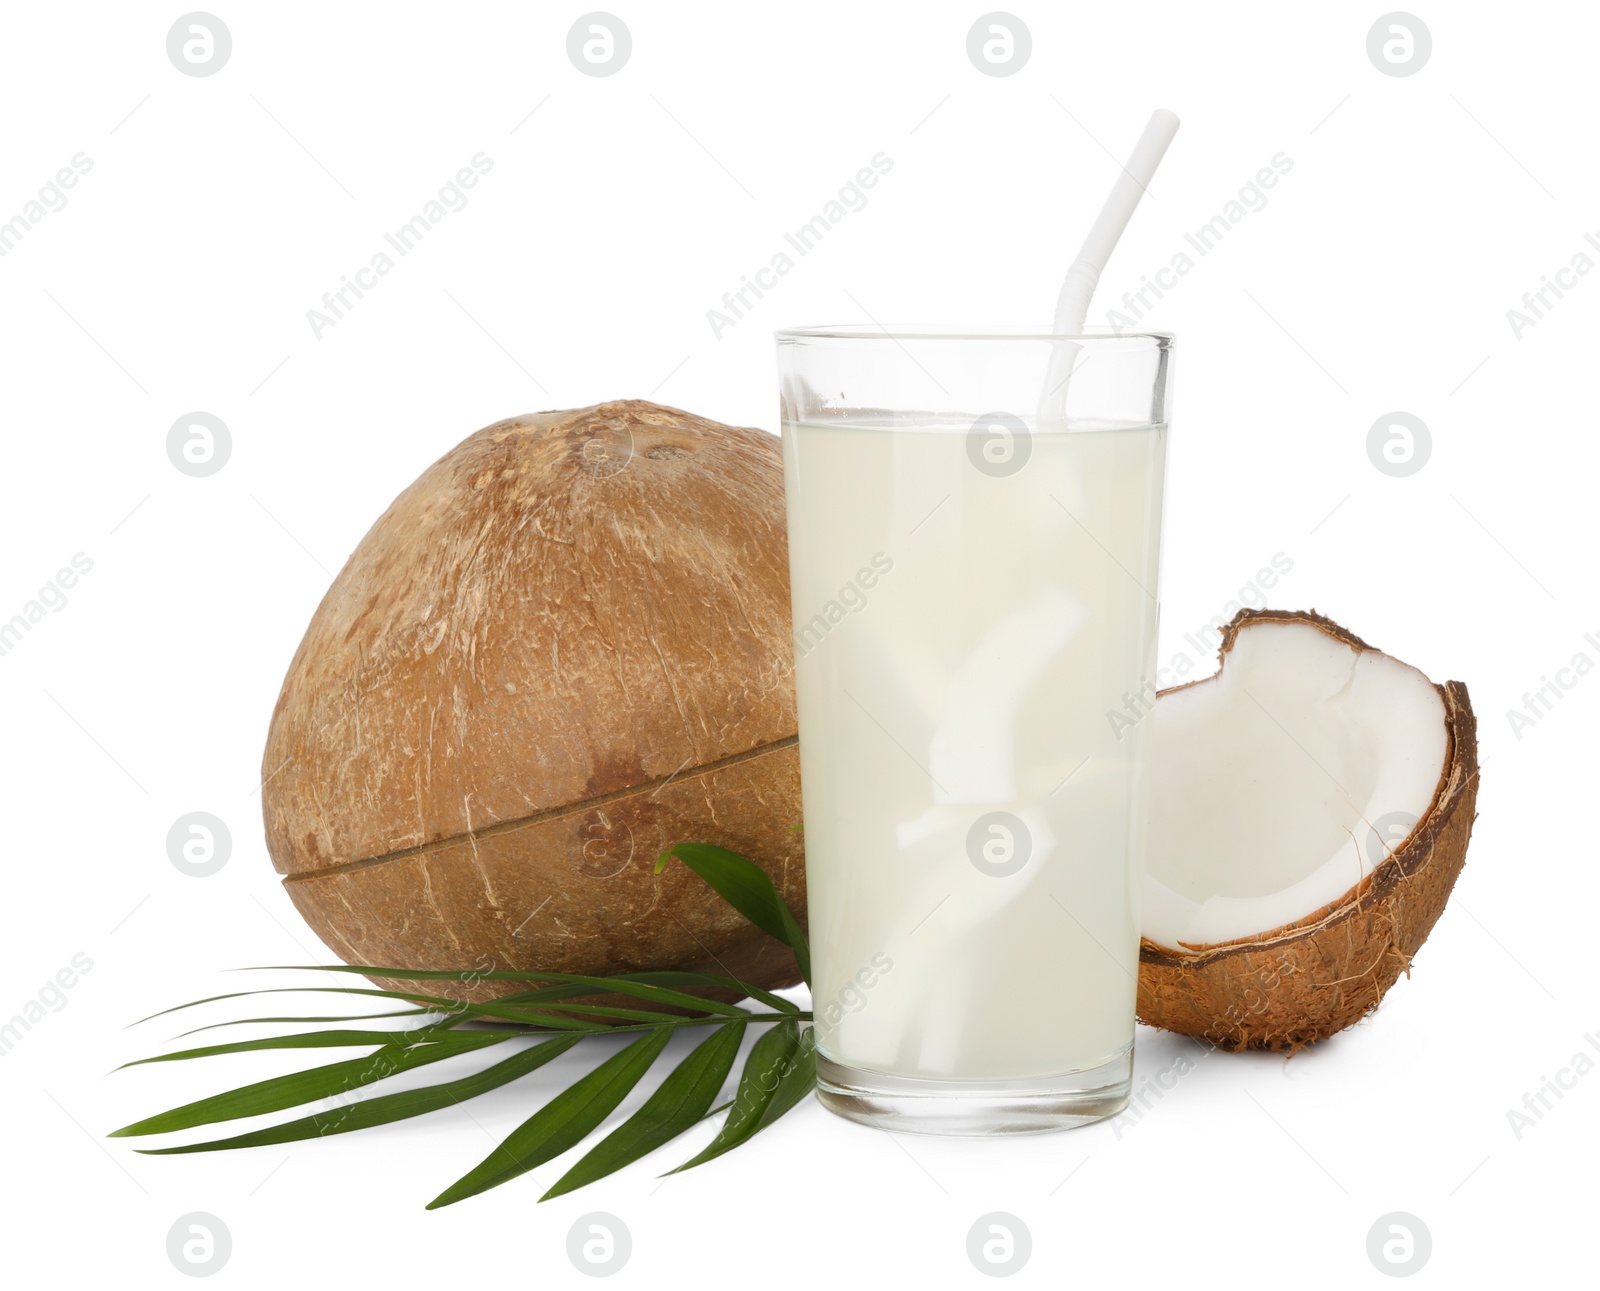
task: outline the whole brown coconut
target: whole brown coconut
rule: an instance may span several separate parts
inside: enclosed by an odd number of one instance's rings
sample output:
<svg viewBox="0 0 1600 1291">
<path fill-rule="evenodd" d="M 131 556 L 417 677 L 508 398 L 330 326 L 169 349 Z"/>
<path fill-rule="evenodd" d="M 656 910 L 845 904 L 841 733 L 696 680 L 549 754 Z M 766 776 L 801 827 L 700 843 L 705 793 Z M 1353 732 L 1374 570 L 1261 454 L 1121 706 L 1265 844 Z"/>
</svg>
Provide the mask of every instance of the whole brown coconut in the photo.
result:
<svg viewBox="0 0 1600 1291">
<path fill-rule="evenodd" d="M 289 669 L 273 714 L 262 766 L 267 847 L 295 905 L 322 939 L 349 963 L 462 972 L 462 980 L 425 990 L 477 1001 L 527 987 L 476 979 L 489 968 L 603 974 L 683 967 L 734 976 L 771 989 L 800 980 L 792 955 L 730 908 L 684 865 L 653 874 L 657 854 L 678 841 L 716 842 L 760 862 L 798 913 L 805 896 L 781 457 L 777 438 L 636 400 L 504 420 L 464 440 L 400 495 L 358 545 L 317 610 Z"/>
<path fill-rule="evenodd" d="M 1431 805 L 1402 845 L 1342 898 L 1293 923 L 1241 940 L 1176 950 L 1142 939 L 1137 994 L 1137 1016 L 1147 1024 L 1203 1039 L 1222 1048 L 1295 1052 L 1352 1024 L 1376 1008 L 1430 933 L 1462 868 L 1474 819 L 1478 774 L 1475 720 L 1464 684 L 1454 681 L 1435 686 L 1444 704 L 1449 750 Z M 1256 621 L 1272 620 L 1310 624 L 1355 650 L 1375 649 L 1315 611 L 1307 613 L 1246 609 L 1225 628 L 1219 652 L 1220 672 L 1241 629 Z"/>
</svg>

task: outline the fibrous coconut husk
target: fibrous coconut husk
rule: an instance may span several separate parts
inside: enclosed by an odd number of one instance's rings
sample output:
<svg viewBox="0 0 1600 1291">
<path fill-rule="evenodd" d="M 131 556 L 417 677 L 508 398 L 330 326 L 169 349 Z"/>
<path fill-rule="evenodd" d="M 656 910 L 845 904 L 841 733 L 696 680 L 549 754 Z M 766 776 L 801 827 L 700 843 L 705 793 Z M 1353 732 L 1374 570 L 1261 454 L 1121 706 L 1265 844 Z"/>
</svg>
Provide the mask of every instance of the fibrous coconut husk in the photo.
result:
<svg viewBox="0 0 1600 1291">
<path fill-rule="evenodd" d="M 454 982 L 377 981 L 383 986 L 482 1001 L 528 986 L 478 978 L 488 969 L 604 974 L 647 969 L 693 969 L 778 988 L 800 980 L 792 954 L 733 910 L 683 864 L 653 872 L 658 853 L 681 841 L 722 844 L 759 862 L 803 919 L 805 891 L 781 454 L 778 438 L 637 400 L 507 419 L 463 440 L 401 494 L 358 545 L 317 610 L 281 687 L 262 762 L 267 847 L 295 905 L 322 939 L 349 963 L 459 972 Z"/>
</svg>

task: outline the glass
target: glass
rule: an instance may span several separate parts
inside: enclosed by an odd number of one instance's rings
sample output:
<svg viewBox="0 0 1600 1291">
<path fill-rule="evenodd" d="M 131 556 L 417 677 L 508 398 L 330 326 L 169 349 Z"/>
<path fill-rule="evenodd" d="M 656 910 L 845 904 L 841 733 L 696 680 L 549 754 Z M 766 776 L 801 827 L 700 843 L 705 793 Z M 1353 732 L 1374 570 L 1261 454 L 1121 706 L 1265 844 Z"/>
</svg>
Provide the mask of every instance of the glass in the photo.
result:
<svg viewBox="0 0 1600 1291">
<path fill-rule="evenodd" d="M 1131 1071 L 1154 660 L 1171 336 L 843 327 L 778 333 L 819 1097 L 835 1113 L 884 1128 L 963 1135 L 1062 1129 L 1112 1115 L 1126 1105 Z"/>
</svg>

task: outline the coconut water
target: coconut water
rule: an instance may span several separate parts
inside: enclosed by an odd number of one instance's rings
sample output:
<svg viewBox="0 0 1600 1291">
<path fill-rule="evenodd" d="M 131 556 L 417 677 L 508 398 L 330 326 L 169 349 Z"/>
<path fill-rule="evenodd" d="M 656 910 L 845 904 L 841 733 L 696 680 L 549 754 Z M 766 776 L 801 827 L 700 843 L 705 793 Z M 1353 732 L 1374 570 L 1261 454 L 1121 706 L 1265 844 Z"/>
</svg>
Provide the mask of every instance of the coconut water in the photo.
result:
<svg viewBox="0 0 1600 1291">
<path fill-rule="evenodd" d="M 914 426 L 787 423 L 784 443 L 816 1026 L 819 1053 L 843 1066 L 896 1076 L 981 1081 L 1024 1080 L 1086 1070 L 1119 1057 L 1132 1040 L 1145 808 L 1145 751 L 1152 706 L 1165 426 L 1080 426 L 1043 434 L 1007 417 L 993 425 L 953 420 Z"/>
</svg>

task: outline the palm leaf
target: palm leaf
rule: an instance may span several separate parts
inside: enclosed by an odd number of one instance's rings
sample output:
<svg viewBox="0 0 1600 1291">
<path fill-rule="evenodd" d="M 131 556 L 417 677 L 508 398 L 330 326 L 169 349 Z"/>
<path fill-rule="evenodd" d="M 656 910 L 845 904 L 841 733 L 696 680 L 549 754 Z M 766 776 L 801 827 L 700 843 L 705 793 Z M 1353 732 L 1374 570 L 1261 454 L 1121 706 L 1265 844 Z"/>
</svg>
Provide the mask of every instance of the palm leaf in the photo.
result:
<svg viewBox="0 0 1600 1291">
<path fill-rule="evenodd" d="M 507 981 L 540 981 L 559 989 L 568 987 L 585 988 L 592 994 L 622 994 L 665 1005 L 740 1017 L 746 1016 L 737 1006 L 683 993 L 637 979 L 643 975 L 633 974 L 608 977 L 554 972 L 505 970 L 479 973 L 480 980 Z M 303 966 L 277 968 L 341 973 L 378 974 L 398 980 L 444 980 L 459 978 L 460 972 L 432 970 L 380 970 L 362 966 L 340 965 Z M 544 1003 L 581 994 L 579 990 L 557 994 L 543 990 L 499 998 L 496 1005 L 521 1000 Z M 572 1005 L 573 1011 L 596 1012 L 594 1008 Z M 408 998 L 433 999 L 437 997 L 414 996 Z M 473 1005 L 474 1009 L 484 1009 L 486 1005 Z"/>
<path fill-rule="evenodd" d="M 174 1013 L 214 1002 L 267 994 L 292 993 L 334 993 L 384 998 L 408 1003 L 420 1000 L 430 1000 L 452 1008 L 461 1008 L 460 1002 L 437 997 L 420 996 L 414 993 L 393 992 L 375 988 L 295 986 L 271 988 L 225 993 L 181 1004 L 152 1014 L 140 1019 L 132 1025 L 138 1025 Z M 376 972 L 381 970 L 371 969 L 365 971 Z"/>
<path fill-rule="evenodd" d="M 708 1026 L 714 1032 L 687 1055 L 633 1114 L 592 1147 L 540 1199 L 564 1195 L 635 1162 L 707 1117 L 729 1113 L 710 1144 L 678 1170 L 700 1165 L 738 1146 L 791 1110 L 815 1085 L 815 1057 L 808 1011 L 772 992 L 730 977 L 683 970 L 648 970 L 607 977 L 534 971 L 495 970 L 473 973 L 480 980 L 527 983 L 529 988 L 484 1003 L 467 1002 L 418 990 L 331 986 L 283 987 L 222 994 L 165 1010 L 152 1018 L 209 1003 L 263 994 L 326 993 L 370 997 L 406 1006 L 386 1012 L 332 1016 L 251 1018 L 196 1027 L 184 1035 L 244 1023 L 353 1023 L 358 1025 L 195 1047 L 126 1064 L 130 1066 L 256 1051 L 374 1046 L 373 1054 L 251 1084 L 161 1113 L 115 1131 L 116 1137 L 163 1133 L 264 1114 L 351 1092 L 395 1074 L 517 1038 L 550 1036 L 477 1072 L 431 1086 L 367 1098 L 242 1135 L 140 1152 L 168 1155 L 293 1142 L 386 1124 L 460 1104 L 536 1070 L 593 1033 L 638 1032 L 639 1037 L 557 1095 L 509 1135 L 494 1153 L 431 1202 L 430 1209 L 451 1204 L 519 1176 L 583 1143 L 638 1085 L 679 1027 Z M 751 922 L 789 947 L 808 982 L 811 961 L 806 936 L 764 869 L 748 859 L 711 844 L 680 844 L 658 860 L 657 872 L 675 855 Z M 419 982 L 461 982 L 462 971 L 332 965 L 311 967 L 315 971 Z M 754 1045 L 743 1067 L 735 1099 L 712 1109 L 751 1022 L 776 1022 Z M 731 991 L 770 1010 L 766 1013 L 701 995 L 704 990 Z M 364 1023 L 395 1017 L 418 1019 L 404 1030 L 369 1029 Z M 634 1008 L 584 1003 L 601 995 L 625 995 Z M 469 1020 L 485 1029 L 453 1030 Z"/>
<path fill-rule="evenodd" d="M 668 970 L 651 971 L 647 970 L 603 979 L 613 991 L 617 982 L 625 982 L 648 986 L 703 986 L 730 989 L 779 1011 L 799 1012 L 799 1006 L 773 993 L 751 984 L 729 977 L 690 971 Z M 534 991 L 501 997 L 498 1002 L 543 1002 L 566 999 L 593 993 L 587 987 L 575 985 L 556 985 Z M 700 1007 L 704 1007 L 708 1001 L 700 1000 Z"/>
<path fill-rule="evenodd" d="M 800 1034 L 799 1045 L 790 1065 L 781 1070 L 778 1085 L 762 1114 L 756 1130 L 765 1129 L 800 1103 L 816 1088 L 816 1064 L 815 1031 L 808 1028 Z"/>
<path fill-rule="evenodd" d="M 712 1142 L 693 1158 L 670 1173 L 677 1173 L 698 1166 L 744 1143 L 796 1105 L 815 1084 L 815 1052 L 809 1029 L 802 1037 L 797 1022 L 787 1021 L 771 1028 L 752 1049 L 742 1073 L 739 1088 L 728 1117 Z"/>
<path fill-rule="evenodd" d="M 286 1048 L 365 1047 L 421 1043 L 435 1033 L 431 1027 L 406 1031 L 390 1031 L 335 1029 L 309 1032 L 193 1048 L 133 1061 L 122 1065 L 128 1067 L 161 1062 L 176 1061 L 233 1053 Z"/>
<path fill-rule="evenodd" d="M 427 1043 L 404 1048 L 387 1045 L 365 1058 L 344 1061 L 261 1081 L 179 1107 L 113 1131 L 112 1137 L 135 1136 L 167 1132 L 273 1112 L 347 1092 L 398 1073 L 511 1039 L 514 1032 L 452 1034 Z"/>
<path fill-rule="evenodd" d="M 515 1178 L 574 1147 L 607 1117 L 648 1070 L 667 1043 L 671 1032 L 663 1029 L 637 1039 L 559 1095 L 522 1124 L 490 1156 L 428 1204 L 428 1210 L 446 1206 Z"/>
<path fill-rule="evenodd" d="M 182 1154 L 285 1143 L 358 1130 L 418 1116 L 458 1104 L 505 1085 L 534 1070 L 573 1047 L 583 1036 L 574 1034 L 549 1038 L 480 1072 L 442 1084 L 366 1099 L 353 1105 L 222 1140 L 158 1149 L 138 1149 L 148 1155 Z"/>
<path fill-rule="evenodd" d="M 680 843 L 658 857 L 656 870 L 659 874 L 671 856 L 680 859 L 753 924 L 788 946 L 794 954 L 803 979 L 809 984 L 811 975 L 809 944 L 796 919 L 764 870 L 751 860 L 719 846 L 694 843 Z"/>
<path fill-rule="evenodd" d="M 265 994 L 290 993 L 334 993 L 381 998 L 433 1006 L 422 1011 L 442 1013 L 457 1021 L 469 1018 L 488 1018 L 527 1024 L 536 1024 L 560 1030 L 592 1030 L 600 1027 L 553 1013 L 532 1013 L 525 1006 L 508 1005 L 501 1001 L 474 1003 L 417 992 L 400 992 L 369 988 L 343 987 L 283 987 L 221 994 L 173 1007 L 140 1019 L 140 1024 L 176 1012 L 219 1001 Z M 354 967 L 340 965 L 335 967 L 318 967 L 316 971 L 349 971 L 364 974 L 404 974 L 404 970 L 390 970 L 366 966 Z M 433 974 L 433 976 L 459 977 L 459 973 Z"/>
<path fill-rule="evenodd" d="M 263 1024 L 294 1024 L 367 1021 L 397 1017 L 416 1017 L 439 1013 L 424 1007 L 387 1012 L 346 1015 L 285 1016 L 260 1017 L 240 1019 L 232 1019 L 195 1028 L 179 1033 L 176 1039 L 213 1029 L 219 1029 L 233 1026 Z"/>
<path fill-rule="evenodd" d="M 637 1112 L 592 1149 L 540 1198 L 542 1202 L 593 1182 L 645 1156 L 697 1123 L 707 1113 L 733 1064 L 745 1030 L 743 1022 L 731 1022 L 719 1028 L 678 1065 Z"/>
</svg>

